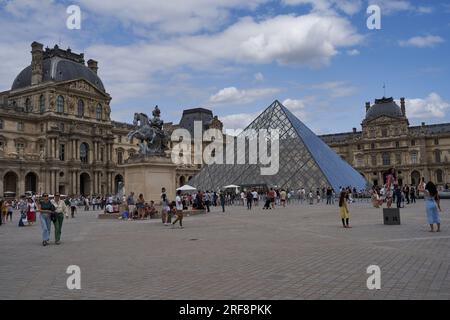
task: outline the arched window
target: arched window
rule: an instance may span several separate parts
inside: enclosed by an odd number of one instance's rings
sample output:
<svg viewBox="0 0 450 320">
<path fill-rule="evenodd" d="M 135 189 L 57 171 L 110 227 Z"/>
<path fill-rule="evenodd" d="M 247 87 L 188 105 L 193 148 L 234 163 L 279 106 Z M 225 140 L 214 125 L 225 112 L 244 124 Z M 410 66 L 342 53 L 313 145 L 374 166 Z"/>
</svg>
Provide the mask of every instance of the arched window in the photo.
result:
<svg viewBox="0 0 450 320">
<path fill-rule="evenodd" d="M 30 98 L 27 98 L 25 102 L 25 108 L 26 112 L 32 112 L 32 107 Z"/>
<path fill-rule="evenodd" d="M 80 161 L 83 163 L 88 163 L 88 156 L 89 148 L 87 144 L 88 143 L 82 143 L 80 146 Z"/>
<path fill-rule="evenodd" d="M 45 99 L 44 95 L 41 95 L 39 99 L 39 107 L 40 113 L 44 113 L 45 111 Z"/>
<path fill-rule="evenodd" d="M 437 163 L 441 163 L 441 154 L 440 150 L 435 150 L 435 162 Z"/>
<path fill-rule="evenodd" d="M 57 99 L 57 113 L 64 113 L 64 98 L 62 96 L 58 96 Z"/>
<path fill-rule="evenodd" d="M 79 99 L 78 102 L 78 117 L 84 117 L 84 101 L 81 99 Z"/>
<path fill-rule="evenodd" d="M 439 168 L 436 172 L 437 183 L 442 183 L 443 181 L 443 171 L 440 169 Z"/>
<path fill-rule="evenodd" d="M 102 107 L 99 103 L 96 108 L 96 118 L 97 120 L 101 120 L 102 118 Z"/>
</svg>

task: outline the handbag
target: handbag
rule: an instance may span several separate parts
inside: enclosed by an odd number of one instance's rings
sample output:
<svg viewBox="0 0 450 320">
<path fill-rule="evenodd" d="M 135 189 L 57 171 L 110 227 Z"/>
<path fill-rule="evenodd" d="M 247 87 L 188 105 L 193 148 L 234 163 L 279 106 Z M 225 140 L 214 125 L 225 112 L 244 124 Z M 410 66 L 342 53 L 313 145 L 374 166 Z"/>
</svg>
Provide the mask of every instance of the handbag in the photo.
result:
<svg viewBox="0 0 450 320">
<path fill-rule="evenodd" d="M 50 215 L 50 218 L 52 222 L 56 222 L 57 220 L 57 215 L 55 211 L 52 211 Z"/>
</svg>

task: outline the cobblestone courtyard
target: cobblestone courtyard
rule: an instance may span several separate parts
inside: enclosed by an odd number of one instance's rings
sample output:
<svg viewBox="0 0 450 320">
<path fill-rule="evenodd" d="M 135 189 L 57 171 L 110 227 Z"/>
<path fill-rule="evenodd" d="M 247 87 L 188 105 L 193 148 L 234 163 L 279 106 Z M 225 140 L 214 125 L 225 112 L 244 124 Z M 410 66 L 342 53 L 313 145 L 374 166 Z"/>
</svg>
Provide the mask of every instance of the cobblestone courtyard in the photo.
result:
<svg viewBox="0 0 450 320">
<path fill-rule="evenodd" d="M 159 220 L 133 221 L 98 220 L 95 212 L 82 212 L 74 219 L 65 219 L 63 229 L 62 245 L 41 246 L 41 230 L 39 224 L 31 227 L 17 228 L 17 213 L 14 223 L 0 226 L 0 299 L 7 299 L 282 299 L 450 299 L 450 201 L 443 201 L 442 233 L 428 233 L 423 201 L 401 210 L 402 226 L 383 226 L 381 209 L 371 208 L 367 202 L 350 205 L 352 230 L 341 228 L 337 207 L 324 205 L 296 205 L 265 212 L 260 207 L 248 212 L 242 207 L 227 208 L 228 212 L 224 215 L 215 208 L 211 214 L 184 218 L 185 229 L 173 229 L 163 226 Z M 369 265 L 377 265 L 381 267 L 382 290 L 369 291 L 365 285 L 369 275 L 365 272 Z M 68 290 L 66 285 L 68 265 L 78 265 L 81 269 L 81 290 Z"/>
</svg>

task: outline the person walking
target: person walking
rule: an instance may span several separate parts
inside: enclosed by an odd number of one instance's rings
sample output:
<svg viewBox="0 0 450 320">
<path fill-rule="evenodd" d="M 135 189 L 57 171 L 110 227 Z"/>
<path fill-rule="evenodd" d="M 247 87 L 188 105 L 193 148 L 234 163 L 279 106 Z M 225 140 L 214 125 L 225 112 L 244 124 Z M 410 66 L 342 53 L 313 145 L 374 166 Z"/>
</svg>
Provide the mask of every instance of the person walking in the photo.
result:
<svg viewBox="0 0 450 320">
<path fill-rule="evenodd" d="M 349 211 L 347 201 L 347 193 L 346 191 L 342 191 L 340 195 L 339 201 L 340 213 L 342 223 L 344 228 L 351 228 L 349 225 Z"/>
<path fill-rule="evenodd" d="M 72 218 L 74 218 L 75 212 L 77 208 L 77 202 L 74 196 L 72 196 L 72 198 L 70 200 L 71 217 Z"/>
<path fill-rule="evenodd" d="M 174 203 L 172 203 L 172 205 L 175 209 L 177 218 L 176 219 L 172 224 L 173 229 L 179 220 L 180 228 L 183 228 L 182 222 L 183 220 L 183 206 L 181 196 L 181 191 L 177 191 L 177 194 L 176 199 Z"/>
<path fill-rule="evenodd" d="M 253 196 L 251 192 L 249 191 L 251 190 L 247 191 L 246 196 L 247 210 L 251 210 L 252 208 Z"/>
<path fill-rule="evenodd" d="M 134 215 L 135 207 L 136 209 L 134 197 L 134 192 L 131 192 L 129 196 L 127 198 L 128 213 L 129 212 L 128 220 L 132 220 Z"/>
<path fill-rule="evenodd" d="M 280 193 L 281 206 L 282 205 L 284 207 L 286 207 L 287 194 L 285 190 L 283 188 Z"/>
<path fill-rule="evenodd" d="M 55 212 L 55 208 L 54 206 L 49 199 L 48 193 L 44 193 L 42 197 L 42 200 L 39 201 L 38 206 L 38 210 L 40 213 L 40 220 L 42 231 L 42 237 L 43 241 L 42 242 L 43 246 L 47 246 L 49 243 L 50 234 L 51 230 L 51 215 Z"/>
<path fill-rule="evenodd" d="M 56 193 L 55 196 L 54 200 L 51 201 L 53 205 L 55 208 L 55 213 L 53 218 L 52 221 L 54 225 L 55 229 L 55 244 L 58 245 L 60 244 L 61 235 L 63 222 L 64 218 L 64 215 L 67 209 L 65 203 L 61 198 L 59 193 Z"/>
<path fill-rule="evenodd" d="M 396 199 L 397 208 L 402 208 L 402 192 L 400 187 L 398 186 L 396 186 L 394 193 L 394 195 Z"/>
<path fill-rule="evenodd" d="M 71 204 L 68 196 L 66 196 L 63 200 L 66 206 L 65 213 L 64 211 L 65 217 L 67 220 L 69 217 L 69 211 L 71 207 Z"/>
<path fill-rule="evenodd" d="M 437 228 L 436 232 L 440 232 L 441 222 L 439 214 L 442 211 L 440 205 L 440 200 L 436 186 L 433 182 L 430 181 L 426 184 L 424 194 L 428 224 L 430 225 L 430 232 L 434 232 L 434 224 L 436 224 Z"/>
<path fill-rule="evenodd" d="M 411 185 L 410 192 L 411 205 L 412 203 L 416 203 L 416 192 L 415 187 Z"/>
<path fill-rule="evenodd" d="M 37 207 L 35 201 L 31 197 L 27 199 L 27 221 L 29 225 L 33 225 L 36 221 L 36 215 Z"/>
<path fill-rule="evenodd" d="M 143 194 L 140 194 L 136 203 L 136 206 L 138 214 L 138 219 L 144 220 L 145 210 L 145 200 L 143 196 Z"/>
<path fill-rule="evenodd" d="M 11 223 L 12 221 L 13 211 L 13 207 L 12 200 L 9 200 L 6 205 L 7 211 L 6 221 L 8 221 L 8 217 Z"/>
<path fill-rule="evenodd" d="M 219 192 L 220 204 L 222 208 L 222 211 L 224 214 L 225 210 L 225 201 L 226 203 L 225 195 L 223 191 L 221 191 Z"/>
<path fill-rule="evenodd" d="M 25 196 L 21 196 L 21 200 L 20 198 L 18 205 L 18 209 L 20 214 L 19 226 L 25 226 L 24 221 L 29 225 L 27 213 L 28 211 L 28 206 Z"/>
</svg>

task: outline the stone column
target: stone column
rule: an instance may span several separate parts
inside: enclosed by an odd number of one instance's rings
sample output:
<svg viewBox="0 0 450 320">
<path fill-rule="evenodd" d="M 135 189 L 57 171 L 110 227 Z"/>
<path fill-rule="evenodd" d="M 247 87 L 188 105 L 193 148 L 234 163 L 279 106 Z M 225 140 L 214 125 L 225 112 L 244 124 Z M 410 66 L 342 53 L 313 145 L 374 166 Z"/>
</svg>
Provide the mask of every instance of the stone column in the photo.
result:
<svg viewBox="0 0 450 320">
<path fill-rule="evenodd" d="M 76 181 L 75 179 L 76 185 L 76 194 L 79 195 L 80 193 L 80 180 L 79 171 L 77 170 L 75 174 L 76 174 Z"/>
<path fill-rule="evenodd" d="M 1 177 L 0 182 L 0 196 L 3 196 L 4 192 L 4 183 L 3 178 L 4 172 L 0 172 Z"/>
<path fill-rule="evenodd" d="M 22 172 L 19 173 L 18 182 L 18 188 L 16 186 L 16 189 L 18 189 L 18 193 L 16 196 L 19 197 L 24 194 L 26 190 L 25 189 L 25 184 L 24 173 Z M 0 195 L 3 196 L 3 195 L 4 194 Z"/>
</svg>

